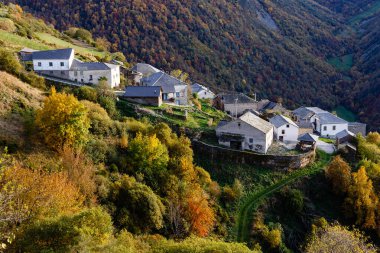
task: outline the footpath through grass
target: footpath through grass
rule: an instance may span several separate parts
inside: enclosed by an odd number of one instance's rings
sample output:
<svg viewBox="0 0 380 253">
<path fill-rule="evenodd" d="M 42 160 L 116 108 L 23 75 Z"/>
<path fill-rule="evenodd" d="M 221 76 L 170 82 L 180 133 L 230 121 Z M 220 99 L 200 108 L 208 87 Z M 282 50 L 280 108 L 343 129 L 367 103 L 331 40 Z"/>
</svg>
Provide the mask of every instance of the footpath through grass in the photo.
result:
<svg viewBox="0 0 380 253">
<path fill-rule="evenodd" d="M 302 169 L 297 170 L 290 173 L 284 178 L 275 183 L 272 184 L 267 187 L 254 191 L 246 195 L 246 196 L 242 201 L 238 210 L 235 230 L 236 236 L 236 240 L 239 242 L 248 242 L 252 220 L 252 216 L 256 208 L 258 208 L 265 198 L 269 197 L 270 195 L 279 190 L 285 186 L 290 184 L 296 180 L 303 177 L 308 176 L 315 174 L 324 169 L 329 162 L 331 158 L 331 156 L 321 151 L 317 151 L 317 160 L 312 164 Z"/>
</svg>

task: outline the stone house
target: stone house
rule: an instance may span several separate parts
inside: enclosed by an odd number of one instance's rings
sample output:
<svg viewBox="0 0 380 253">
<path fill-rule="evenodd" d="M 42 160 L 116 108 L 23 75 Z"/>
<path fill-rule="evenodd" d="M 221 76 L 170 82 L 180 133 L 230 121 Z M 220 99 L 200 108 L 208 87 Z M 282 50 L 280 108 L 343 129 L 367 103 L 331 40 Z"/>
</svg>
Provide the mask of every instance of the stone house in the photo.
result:
<svg viewBox="0 0 380 253">
<path fill-rule="evenodd" d="M 213 106 L 216 108 L 225 112 L 231 116 L 236 117 L 238 117 L 242 115 L 246 112 L 252 110 L 252 111 L 256 111 L 258 106 L 257 101 L 249 97 L 242 93 L 219 93 L 221 94 L 217 94 L 213 101 Z"/>
<path fill-rule="evenodd" d="M 125 94 L 121 97 L 128 101 L 141 104 L 157 106 L 161 106 L 162 104 L 162 89 L 161 87 L 151 86 L 127 86 L 125 89 Z"/>
<path fill-rule="evenodd" d="M 297 142 L 299 134 L 299 128 L 296 123 L 295 123 L 289 118 L 282 115 L 277 115 L 269 119 L 269 122 L 273 124 L 274 128 L 274 136 L 277 141 L 288 143 L 286 142 Z"/>
<path fill-rule="evenodd" d="M 236 119 L 230 122 L 221 122 L 216 129 L 216 134 L 218 138 L 219 144 L 231 148 L 241 150 L 249 150 L 254 151 L 260 153 L 267 153 L 267 152 L 273 141 L 273 125 L 250 112 L 248 112 Z"/>
</svg>

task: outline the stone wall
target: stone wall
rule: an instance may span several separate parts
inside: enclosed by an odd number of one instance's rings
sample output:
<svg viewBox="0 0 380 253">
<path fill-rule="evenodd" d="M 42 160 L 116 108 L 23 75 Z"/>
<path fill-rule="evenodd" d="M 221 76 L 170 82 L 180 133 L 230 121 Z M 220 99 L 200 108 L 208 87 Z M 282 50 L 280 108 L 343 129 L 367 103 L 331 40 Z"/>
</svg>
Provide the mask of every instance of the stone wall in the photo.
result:
<svg viewBox="0 0 380 253">
<path fill-rule="evenodd" d="M 211 145 L 202 142 L 197 140 L 193 140 L 192 144 L 194 152 L 196 152 L 198 157 L 209 161 L 212 163 L 221 163 L 225 162 L 239 164 L 254 165 L 262 167 L 266 167 L 275 169 L 279 169 L 288 170 L 302 168 L 314 161 L 315 157 L 315 150 L 310 151 L 306 153 L 295 155 L 274 155 L 258 154 L 251 152 L 235 150 L 230 149 Z"/>
</svg>

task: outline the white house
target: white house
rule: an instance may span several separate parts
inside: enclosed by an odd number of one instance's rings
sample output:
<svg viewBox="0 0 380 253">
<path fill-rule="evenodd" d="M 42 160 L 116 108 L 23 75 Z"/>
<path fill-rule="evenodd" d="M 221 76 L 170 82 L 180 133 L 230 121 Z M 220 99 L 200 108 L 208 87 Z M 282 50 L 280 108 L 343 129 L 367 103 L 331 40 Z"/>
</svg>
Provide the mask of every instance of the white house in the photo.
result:
<svg viewBox="0 0 380 253">
<path fill-rule="evenodd" d="M 142 78 L 140 82 L 142 86 L 161 86 L 163 91 L 162 95 L 162 99 L 164 103 L 173 103 L 177 105 L 188 105 L 189 101 L 188 100 L 188 85 L 182 81 L 170 75 L 161 71 L 150 75 L 150 76 Z"/>
<path fill-rule="evenodd" d="M 266 153 L 271 145 L 273 141 L 273 125 L 250 112 L 247 112 L 239 118 L 230 122 L 221 122 L 216 129 L 216 134 L 219 140 L 219 144 L 232 148 L 242 150 L 249 150 L 254 151 L 260 153 Z"/>
<path fill-rule="evenodd" d="M 33 67 L 34 71 L 57 71 L 68 70 L 70 69 L 74 59 L 74 50 L 70 48 L 66 49 L 51 50 L 41 51 L 36 51 L 32 53 Z"/>
<path fill-rule="evenodd" d="M 298 142 L 299 128 L 296 123 L 295 123 L 290 119 L 284 116 L 280 115 L 277 115 L 273 117 L 268 121 L 274 125 L 274 135 L 277 141 L 286 142 Z"/>
<path fill-rule="evenodd" d="M 111 87 L 111 88 L 116 87 L 120 85 L 120 66 L 112 64 L 99 62 L 82 62 L 78 60 L 74 59 L 72 66 L 69 71 L 69 79 L 76 82 L 85 83 L 98 84 L 100 79 L 105 78 Z"/>
<path fill-rule="evenodd" d="M 196 83 L 194 83 L 191 87 L 191 89 L 193 94 L 197 94 L 198 98 L 203 99 L 212 99 L 216 96 L 215 95 L 211 90 L 204 86 L 200 84 Z"/>
<path fill-rule="evenodd" d="M 302 107 L 292 111 L 298 125 L 309 124 L 311 123 L 313 128 L 315 132 L 319 133 L 320 136 L 330 138 L 335 138 L 336 134 L 344 130 L 348 130 L 348 122 L 327 111 L 321 109 L 317 107 Z"/>
<path fill-rule="evenodd" d="M 77 83 L 86 84 L 98 84 L 99 80 L 103 78 L 107 80 L 109 84 L 112 88 L 120 85 L 120 66 L 118 65 L 100 62 L 83 62 L 74 58 L 74 49 L 69 48 L 63 49 L 39 51 L 34 51 L 25 53 L 25 50 L 21 52 L 24 57 L 21 57 L 23 61 L 33 61 L 33 68 L 36 73 L 46 76 L 54 77 L 59 79 L 72 81 Z"/>
</svg>

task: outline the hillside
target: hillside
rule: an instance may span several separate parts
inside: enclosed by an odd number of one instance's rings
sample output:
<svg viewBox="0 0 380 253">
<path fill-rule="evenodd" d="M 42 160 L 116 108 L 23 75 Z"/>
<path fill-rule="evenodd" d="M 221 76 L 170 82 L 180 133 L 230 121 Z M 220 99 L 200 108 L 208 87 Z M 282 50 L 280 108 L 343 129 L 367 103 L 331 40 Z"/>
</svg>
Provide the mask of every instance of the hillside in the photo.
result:
<svg viewBox="0 0 380 253">
<path fill-rule="evenodd" d="M 0 145 L 7 143 L 11 149 L 13 145 L 20 146 L 24 144 L 23 137 L 25 134 L 28 117 L 36 109 L 40 108 L 44 97 L 41 91 L 21 81 L 15 77 L 5 72 L 0 71 L 0 141 Z"/>
<path fill-rule="evenodd" d="M 95 37 L 106 37 L 112 44 L 112 50 L 122 50 L 130 62 L 144 61 L 167 70 L 179 68 L 191 74 L 192 78 L 220 89 L 231 89 L 248 92 L 253 91 L 258 92 L 259 96 L 274 99 L 282 96 L 286 104 L 291 107 L 301 104 L 313 104 L 330 108 L 339 103 L 339 95 L 334 90 L 340 90 L 336 83 L 340 76 L 331 65 L 324 60 L 329 57 L 344 54 L 346 45 L 350 44 L 349 40 L 334 36 L 336 31 L 343 29 L 342 22 L 336 19 L 333 12 L 311 1 L 284 0 L 278 1 L 263 1 L 253 0 L 236 2 L 232 1 L 195 1 L 185 2 L 170 0 L 150 1 L 77 1 L 73 2 L 68 0 L 51 2 L 37 0 L 29 1 L 15 1 L 28 11 L 48 21 L 62 31 L 72 26 L 82 27 L 91 31 Z"/>
</svg>

